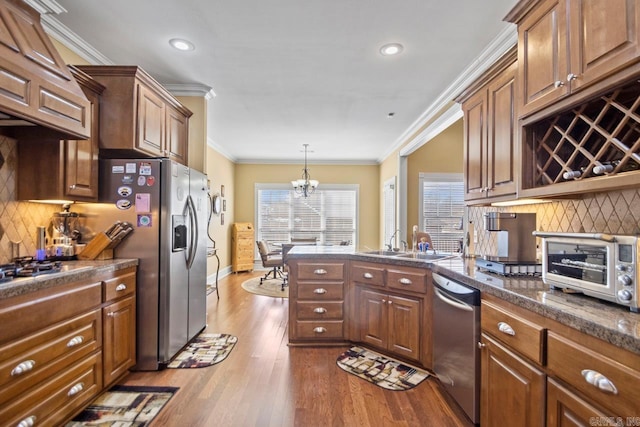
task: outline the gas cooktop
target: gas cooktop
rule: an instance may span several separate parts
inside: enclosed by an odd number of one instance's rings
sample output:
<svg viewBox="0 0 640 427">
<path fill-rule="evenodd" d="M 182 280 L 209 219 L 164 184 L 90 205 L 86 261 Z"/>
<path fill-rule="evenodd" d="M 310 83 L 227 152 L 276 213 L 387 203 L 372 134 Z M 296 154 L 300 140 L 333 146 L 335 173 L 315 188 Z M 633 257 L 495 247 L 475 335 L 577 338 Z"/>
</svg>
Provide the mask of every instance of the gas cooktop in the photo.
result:
<svg viewBox="0 0 640 427">
<path fill-rule="evenodd" d="M 21 257 L 13 260 L 13 263 L 0 265 L 0 283 L 12 280 L 15 278 L 24 277 L 32 277 L 44 274 L 55 273 L 61 271 L 62 267 L 62 261 L 51 261 L 47 260 L 41 261 L 37 260 L 32 257 Z"/>
</svg>

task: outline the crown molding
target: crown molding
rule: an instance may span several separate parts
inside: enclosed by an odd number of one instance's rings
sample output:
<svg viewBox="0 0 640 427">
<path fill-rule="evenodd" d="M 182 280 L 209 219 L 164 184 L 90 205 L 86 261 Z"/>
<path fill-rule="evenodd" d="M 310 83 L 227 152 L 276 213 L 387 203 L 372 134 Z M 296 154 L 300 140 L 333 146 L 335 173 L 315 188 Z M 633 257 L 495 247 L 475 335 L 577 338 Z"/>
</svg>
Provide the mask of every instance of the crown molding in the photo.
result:
<svg viewBox="0 0 640 427">
<path fill-rule="evenodd" d="M 55 0 L 24 0 L 25 4 L 26 3 L 37 11 L 42 15 L 45 14 L 56 14 L 65 13 L 68 11 Z"/>
<path fill-rule="evenodd" d="M 432 138 L 437 135 L 432 127 L 437 125 L 438 119 L 421 131 L 424 126 L 450 104 L 452 100 L 483 73 L 504 54 L 517 43 L 517 29 L 515 25 L 509 25 L 502 30 L 478 56 L 436 99 L 396 140 L 386 152 L 379 159 L 380 163 L 390 155 L 407 143 L 411 144 L 413 152 L 421 145 L 427 142 L 422 140 L 426 134 Z M 415 139 L 420 139 L 421 144 L 416 146 Z"/>
<path fill-rule="evenodd" d="M 435 137 L 454 123 L 463 117 L 463 112 L 460 104 L 455 103 L 435 120 L 430 125 L 417 135 L 408 143 L 401 148 L 399 152 L 400 156 L 408 156 L 422 146 Z"/>
<path fill-rule="evenodd" d="M 307 161 L 307 165 L 314 165 L 318 166 L 322 165 L 327 166 L 366 166 L 379 165 L 378 160 L 370 160 L 348 159 L 344 160 L 328 159 L 316 159 L 312 161 Z M 297 165 L 302 165 L 305 163 L 298 159 L 260 159 L 242 158 L 235 161 L 236 164 L 273 164 L 288 165 L 292 164 Z"/>
<path fill-rule="evenodd" d="M 229 153 L 222 147 L 216 143 L 213 139 L 207 137 L 207 146 L 213 149 L 221 155 L 230 161 L 234 163 L 237 163 L 237 159 Z"/>
<path fill-rule="evenodd" d="M 212 99 L 217 96 L 212 87 L 206 85 L 193 83 L 195 84 L 162 84 L 168 90 L 175 96 L 182 96 L 203 97 L 207 100 Z"/>
<path fill-rule="evenodd" d="M 46 32 L 82 58 L 92 65 L 115 65 L 115 63 L 101 53 L 81 38 L 56 18 L 49 14 L 41 15 L 41 21 Z"/>
</svg>

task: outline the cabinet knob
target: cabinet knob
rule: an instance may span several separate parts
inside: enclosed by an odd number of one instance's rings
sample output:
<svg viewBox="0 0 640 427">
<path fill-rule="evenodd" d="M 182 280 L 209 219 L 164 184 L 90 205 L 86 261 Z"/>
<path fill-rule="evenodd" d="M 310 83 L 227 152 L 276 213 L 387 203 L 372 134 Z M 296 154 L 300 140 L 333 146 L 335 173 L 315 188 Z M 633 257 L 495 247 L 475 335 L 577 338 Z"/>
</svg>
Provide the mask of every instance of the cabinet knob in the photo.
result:
<svg viewBox="0 0 640 427">
<path fill-rule="evenodd" d="M 482 350 L 483 349 L 486 347 L 486 344 L 482 343 L 483 342 L 478 342 L 477 344 L 478 348 Z"/>
<path fill-rule="evenodd" d="M 322 327 L 317 327 L 313 329 L 314 332 L 320 334 L 324 333 L 326 332 L 326 328 Z"/>
<path fill-rule="evenodd" d="M 567 81 L 571 82 L 572 81 L 576 80 L 578 77 L 579 76 L 573 73 L 569 73 L 567 76 Z"/>
<path fill-rule="evenodd" d="M 76 189 L 76 185 L 74 184 L 73 184 L 69 186 L 69 189 L 73 190 Z"/>
<path fill-rule="evenodd" d="M 108 312 L 107 315 L 109 317 L 114 317 L 115 315 L 115 313 L 113 312 Z"/>
<path fill-rule="evenodd" d="M 393 303 L 392 300 L 388 300 L 387 302 L 389 305 Z"/>
<path fill-rule="evenodd" d="M 83 343 L 84 339 L 84 337 L 80 335 L 78 335 L 69 340 L 67 344 L 67 347 L 71 348 Z"/>
<path fill-rule="evenodd" d="M 400 283 L 403 285 L 411 285 L 412 283 L 413 282 L 409 279 L 404 277 L 400 279 L 399 282 Z"/>
<path fill-rule="evenodd" d="M 127 289 L 127 288 L 126 284 L 122 283 L 118 285 L 115 289 L 117 291 L 123 291 Z"/>
<path fill-rule="evenodd" d="M 581 371 L 581 373 L 586 382 L 594 386 L 600 390 L 609 393 L 616 395 L 618 394 L 617 388 L 615 386 L 612 381 L 602 374 L 594 370 L 586 369 Z"/>
<path fill-rule="evenodd" d="M 559 80 L 554 82 L 554 86 L 555 88 L 559 88 L 565 86 L 565 82 Z"/>
<path fill-rule="evenodd" d="M 317 275 L 323 275 L 327 274 L 327 271 L 324 269 L 316 269 L 315 271 L 314 269 L 314 274 Z"/>
<path fill-rule="evenodd" d="M 29 371 L 31 371 L 35 366 L 36 362 L 33 360 L 27 360 L 20 363 L 16 366 L 15 366 L 11 372 L 11 376 L 17 376 Z"/>
<path fill-rule="evenodd" d="M 315 314 L 323 314 L 327 312 L 326 308 L 322 307 L 318 307 L 313 310 Z"/>
<path fill-rule="evenodd" d="M 322 288 L 317 288 L 312 291 L 316 294 L 324 294 L 328 291 L 326 289 Z"/>
<path fill-rule="evenodd" d="M 372 279 L 373 277 L 374 276 L 370 273 L 367 272 L 363 274 L 363 277 L 366 279 Z"/>
<path fill-rule="evenodd" d="M 499 322 L 497 326 L 499 331 L 511 336 L 515 336 L 516 332 L 515 331 L 508 323 L 504 322 Z"/>
<path fill-rule="evenodd" d="M 70 397 L 75 395 L 81 392 L 84 388 L 84 384 L 83 382 L 79 382 L 69 389 L 68 393 L 66 394 Z"/>
<path fill-rule="evenodd" d="M 20 421 L 16 426 L 17 427 L 31 427 L 35 425 L 35 422 L 37 418 L 35 415 L 32 415 Z"/>
<path fill-rule="evenodd" d="M 383 304 L 387 302 L 387 300 L 386 299 L 382 299 L 381 301 Z"/>
</svg>

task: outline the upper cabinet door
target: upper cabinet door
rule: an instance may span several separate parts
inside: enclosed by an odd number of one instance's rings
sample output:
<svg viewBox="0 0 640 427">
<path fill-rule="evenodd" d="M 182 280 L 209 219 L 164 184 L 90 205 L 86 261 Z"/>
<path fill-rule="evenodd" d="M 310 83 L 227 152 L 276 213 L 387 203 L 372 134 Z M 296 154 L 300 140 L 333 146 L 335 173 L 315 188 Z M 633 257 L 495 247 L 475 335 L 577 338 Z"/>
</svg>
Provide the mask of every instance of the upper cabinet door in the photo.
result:
<svg viewBox="0 0 640 427">
<path fill-rule="evenodd" d="M 166 148 L 168 157 L 180 163 L 187 165 L 188 163 L 188 117 L 181 113 L 171 106 L 166 106 L 166 124 L 167 128 L 166 133 Z"/>
<path fill-rule="evenodd" d="M 630 63 L 638 58 L 640 53 L 640 36 L 638 32 L 640 24 L 640 8 L 637 0 L 583 0 L 568 2 L 570 6 L 569 13 L 571 62 L 570 73 L 567 79 L 571 81 L 571 89 L 574 90 L 598 80 Z"/>
<path fill-rule="evenodd" d="M 540 108 L 569 93 L 569 86 L 566 80 L 568 72 L 568 63 L 566 19 L 565 1 L 553 0 L 547 0 L 542 2 L 528 15 L 521 22 L 518 27 L 518 59 L 519 75 L 521 82 L 521 102 L 519 113 L 523 116 Z"/>
<path fill-rule="evenodd" d="M 164 156 L 165 111 L 165 102 L 151 90 L 140 84 L 137 86 L 138 94 L 137 129 L 136 147 L 152 155 Z"/>
<path fill-rule="evenodd" d="M 486 128 L 487 116 L 486 118 L 487 101 L 486 90 L 481 90 L 463 104 L 464 118 L 465 122 L 464 131 L 464 142 L 465 162 L 464 166 L 465 186 L 465 200 L 471 200 L 486 197 L 487 186 L 486 175 L 486 161 L 487 157 L 486 148 L 486 142 L 487 132 Z"/>
</svg>

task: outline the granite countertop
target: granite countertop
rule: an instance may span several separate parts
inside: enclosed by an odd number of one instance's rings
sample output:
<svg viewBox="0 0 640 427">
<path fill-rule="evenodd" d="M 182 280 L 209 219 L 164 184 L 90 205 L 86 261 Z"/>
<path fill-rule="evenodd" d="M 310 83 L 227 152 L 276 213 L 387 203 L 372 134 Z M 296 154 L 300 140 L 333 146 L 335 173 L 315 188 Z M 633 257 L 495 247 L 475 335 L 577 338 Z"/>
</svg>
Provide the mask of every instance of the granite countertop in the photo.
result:
<svg viewBox="0 0 640 427">
<path fill-rule="evenodd" d="M 345 258 L 369 262 L 382 262 L 399 266 L 431 268 L 432 271 L 509 302 L 632 352 L 640 355 L 640 314 L 631 312 L 628 308 L 579 294 L 572 294 L 552 289 L 538 277 L 528 276 L 504 276 L 476 269 L 475 260 L 454 255 L 438 260 L 426 260 L 374 254 L 356 251 L 354 247 L 326 246 L 309 247 L 301 246 L 293 248 L 289 255 L 293 258 L 305 257 L 334 258 Z"/>
<path fill-rule="evenodd" d="M 0 283 L 0 300 L 60 285 L 79 280 L 91 280 L 91 278 L 101 274 L 119 270 L 138 265 L 138 259 L 111 259 L 109 260 L 79 261 L 67 261 L 62 263 L 62 271 L 55 273 L 43 274 L 38 276 L 32 277 L 17 278 L 4 283 Z"/>
</svg>

